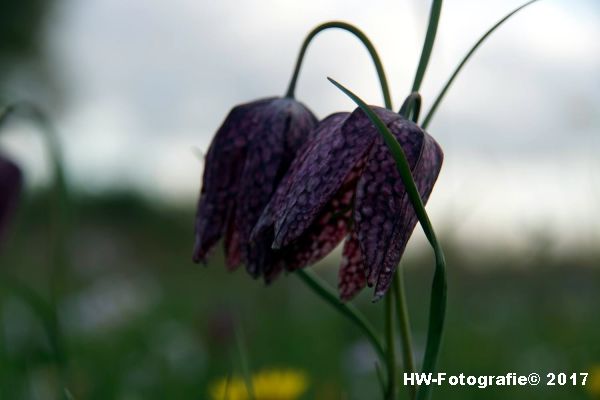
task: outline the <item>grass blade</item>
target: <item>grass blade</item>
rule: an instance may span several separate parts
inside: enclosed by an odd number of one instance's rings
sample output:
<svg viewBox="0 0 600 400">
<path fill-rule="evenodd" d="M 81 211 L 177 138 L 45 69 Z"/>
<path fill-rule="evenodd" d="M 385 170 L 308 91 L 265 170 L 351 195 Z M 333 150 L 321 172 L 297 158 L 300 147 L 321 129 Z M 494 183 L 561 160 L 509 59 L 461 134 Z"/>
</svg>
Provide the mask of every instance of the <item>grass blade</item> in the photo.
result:
<svg viewBox="0 0 600 400">
<path fill-rule="evenodd" d="M 385 315 L 386 347 L 388 362 L 388 384 L 386 392 L 386 399 L 391 400 L 395 400 L 397 395 L 398 379 L 396 368 L 395 341 L 394 316 L 393 297 L 393 287 L 385 297 Z"/>
<path fill-rule="evenodd" d="M 385 397 L 386 390 L 386 386 L 384 377 L 382 369 L 379 363 L 377 361 L 375 364 L 375 369 L 377 377 L 381 392 L 383 398 L 384 397 Z"/>
<path fill-rule="evenodd" d="M 405 295 L 403 274 L 403 270 L 400 266 L 396 271 L 393 284 L 394 286 L 394 293 L 396 304 L 396 309 L 397 317 L 400 328 L 400 335 L 402 348 L 403 364 L 403 372 L 409 374 L 416 372 L 414 364 L 412 340 L 409 317 Z M 415 385 L 408 385 L 408 390 L 410 399 L 414 399 L 416 394 Z"/>
<path fill-rule="evenodd" d="M 440 17 L 442 5 L 442 0 L 433 0 L 430 15 L 427 31 L 418 67 L 412 89 L 412 92 L 418 92 L 422 83 L 424 77 L 434 44 Z"/>
<path fill-rule="evenodd" d="M 467 62 L 483 42 L 498 28 L 515 14 L 524 8 L 534 3 L 539 0 L 531 0 L 512 11 L 500 20 L 481 37 L 473 46 L 458 65 L 453 73 L 436 99 L 426 116 L 423 122 L 422 127 L 426 129 L 445 95 L 449 89 L 453 82 Z"/>
</svg>

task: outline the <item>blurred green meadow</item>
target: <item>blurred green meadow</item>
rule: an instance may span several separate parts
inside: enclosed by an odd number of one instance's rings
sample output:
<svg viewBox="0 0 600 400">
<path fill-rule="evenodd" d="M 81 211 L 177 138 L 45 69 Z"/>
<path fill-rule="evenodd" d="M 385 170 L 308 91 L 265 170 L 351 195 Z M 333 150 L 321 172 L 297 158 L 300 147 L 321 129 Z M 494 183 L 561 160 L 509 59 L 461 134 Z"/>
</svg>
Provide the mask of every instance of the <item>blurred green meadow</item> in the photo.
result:
<svg viewBox="0 0 600 400">
<path fill-rule="evenodd" d="M 192 263 L 194 207 L 169 204 L 151 199 L 190 199 L 185 182 L 195 182 L 200 165 L 188 152 L 189 146 L 205 149 L 225 110 L 234 102 L 282 91 L 303 33 L 317 22 L 332 18 L 356 22 L 380 42 L 394 74 L 393 87 L 407 82 L 421 42 L 412 22 L 427 17 L 420 1 L 370 2 L 368 8 L 347 6 L 347 2 L 276 2 L 194 2 L 23 0 L 4 3 L 0 18 L 0 103 L 30 100 L 49 110 L 65 155 L 67 175 L 73 178 L 75 190 L 100 190 L 95 194 L 76 193 L 68 212 L 71 220 L 67 255 L 58 258 L 53 194 L 42 190 L 49 163 L 20 126 L 6 149 L 24 169 L 29 188 L 0 248 L 0 400 L 107 399 L 209 399 L 213 383 L 243 374 L 237 336 L 242 336 L 250 371 L 293 370 L 306 375 L 309 384 L 302 400 L 366 400 L 382 398 L 376 371 L 376 356 L 357 328 L 320 300 L 294 275 L 282 276 L 269 288 L 242 271 L 226 272 L 220 246 L 205 267 Z M 545 2 L 509 30 L 461 79 L 440 129 L 434 129 L 448 156 L 449 177 L 439 181 L 435 195 L 451 199 L 445 221 L 433 221 L 447 255 L 449 281 L 446 329 L 438 370 L 448 374 L 495 375 L 540 373 L 543 383 L 536 387 L 435 387 L 432 399 L 600 399 L 600 250 L 597 235 L 583 236 L 598 222 L 596 166 L 598 98 L 597 1 Z M 498 0 L 476 8 L 473 2 L 449 2 L 436 51 L 440 55 L 427 72 L 434 85 L 423 90 L 428 102 L 468 45 L 513 4 Z M 343 98 L 323 78 L 332 75 L 374 98 L 360 62 L 363 50 L 327 41 L 315 52 L 305 79 L 307 98 L 324 117 Z M 423 357 L 433 263 L 429 247 L 411 247 L 403 263 L 417 361 Z M 469 210 L 480 208 L 474 234 L 507 218 L 509 227 L 537 228 L 518 249 L 502 243 L 482 249 L 458 239 L 459 205 Z M 366 290 L 353 302 L 382 332 L 383 303 L 371 304 L 371 290 Z M 544 386 L 548 373 L 591 373 L 587 386 Z M 340 255 L 336 252 L 313 268 L 334 287 Z M 563 233 L 544 228 L 545 222 L 581 239 L 567 248 L 558 245 Z M 130 185 L 142 193 L 100 191 Z M 551 215 L 557 221 L 545 221 L 538 215 Z"/>
<path fill-rule="evenodd" d="M 54 399 L 65 385 L 75 399 L 209 399 L 209 386 L 218 379 L 242 374 L 234 333 L 243 332 L 250 370 L 291 369 L 306 373 L 310 387 L 301 399 L 369 399 L 380 397 L 375 368 L 376 357 L 354 326 L 317 298 L 293 275 L 283 276 L 269 287 L 250 278 L 244 271 L 226 272 L 219 249 L 206 267 L 191 263 L 194 208 L 166 206 L 129 193 L 76 196 L 74 202 L 67 268 L 61 275 L 51 273 L 52 218 L 50 214 L 51 197 L 46 193 L 26 194 L 0 256 L 0 399 Z M 536 251 L 526 258 L 502 250 L 473 261 L 472 250 L 452 244 L 452 225 L 440 230 L 448 257 L 449 295 L 447 325 L 439 369 L 450 374 L 498 375 L 508 373 L 587 372 L 600 365 L 600 252 L 575 249 L 550 259 L 546 241 L 533 237 L 529 246 Z M 578 386 L 479 388 L 442 386 L 434 389 L 436 399 L 594 399 L 591 390 Z M 428 250 L 421 254 L 414 252 L 404 262 L 407 292 L 418 360 L 422 355 L 432 270 L 431 255 Z M 49 299 L 52 286 L 58 287 L 58 316 L 65 345 L 66 365 L 61 373 L 43 322 L 15 282 Z M 368 289 L 354 302 L 378 327 L 382 326 L 383 303 L 372 304 Z M 340 255 L 333 254 L 314 269 L 334 285 Z"/>
</svg>

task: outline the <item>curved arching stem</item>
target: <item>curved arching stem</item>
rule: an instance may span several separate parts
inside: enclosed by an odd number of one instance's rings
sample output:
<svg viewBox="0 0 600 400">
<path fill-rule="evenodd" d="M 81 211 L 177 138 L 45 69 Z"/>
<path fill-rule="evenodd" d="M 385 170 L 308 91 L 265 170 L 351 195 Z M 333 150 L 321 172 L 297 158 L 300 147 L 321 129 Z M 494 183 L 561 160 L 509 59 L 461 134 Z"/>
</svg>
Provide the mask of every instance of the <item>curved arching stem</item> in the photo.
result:
<svg viewBox="0 0 600 400">
<path fill-rule="evenodd" d="M 8 105 L 5 109 L 4 113 L 0 121 L 0 129 L 4 122 L 13 115 L 21 114 L 32 119 L 39 127 L 44 136 L 53 167 L 54 171 L 54 185 L 59 189 L 59 193 L 63 201 L 68 202 L 69 196 L 66 181 L 66 176 L 63 165 L 64 163 L 60 144 L 58 139 L 58 135 L 52 124 L 44 112 L 40 108 L 33 104 L 28 102 L 17 102 Z"/>
<path fill-rule="evenodd" d="M 419 118 L 421 108 L 422 100 L 421 96 L 418 92 L 413 92 L 406 98 L 402 106 L 399 111 L 399 114 L 403 116 L 408 119 L 412 120 L 413 122 L 417 123 Z"/>
<path fill-rule="evenodd" d="M 69 226 L 69 210 L 70 198 L 63 165 L 63 159 L 57 133 L 47 117 L 36 105 L 26 102 L 19 102 L 8 105 L 0 118 L 0 129 L 9 118 L 19 114 L 30 118 L 37 124 L 44 136 L 54 171 L 54 178 L 55 202 L 52 240 L 51 247 L 53 248 L 52 259 L 51 299 L 47 301 L 41 296 L 14 280 L 15 291 L 27 302 L 43 321 L 52 344 L 56 362 L 64 372 L 65 366 L 67 361 L 66 348 L 57 315 L 57 304 L 60 286 L 63 282 L 67 266 L 67 245 Z"/>
<path fill-rule="evenodd" d="M 60 273 L 65 265 L 67 260 L 66 251 L 66 246 L 69 222 L 69 211 L 70 197 L 67 184 L 62 152 L 58 137 L 58 134 L 46 114 L 38 107 L 34 104 L 27 102 L 17 102 L 7 106 L 4 116 L 3 121 L 5 121 L 13 115 L 15 116 L 20 114 L 31 119 L 39 127 L 45 141 L 51 161 L 54 175 L 54 180 L 53 187 L 55 191 L 55 209 L 54 222 L 55 230 L 54 235 L 55 245 L 54 260 L 53 261 L 56 269 L 55 273 Z M 53 292 L 57 291 L 57 288 L 53 288 Z"/>
<path fill-rule="evenodd" d="M 325 30 L 334 28 L 344 30 L 351 33 L 359 39 L 367 49 L 371 57 L 377 72 L 380 82 L 385 107 L 392 110 L 392 102 L 389 87 L 381 60 L 375 48 L 370 40 L 361 30 L 354 26 L 345 22 L 339 21 L 331 21 L 322 24 L 314 28 L 307 36 L 304 41 L 300 50 L 292 76 L 286 93 L 286 97 L 294 98 L 294 95 L 298 77 L 306 51 L 310 43 L 316 35 Z"/>
</svg>

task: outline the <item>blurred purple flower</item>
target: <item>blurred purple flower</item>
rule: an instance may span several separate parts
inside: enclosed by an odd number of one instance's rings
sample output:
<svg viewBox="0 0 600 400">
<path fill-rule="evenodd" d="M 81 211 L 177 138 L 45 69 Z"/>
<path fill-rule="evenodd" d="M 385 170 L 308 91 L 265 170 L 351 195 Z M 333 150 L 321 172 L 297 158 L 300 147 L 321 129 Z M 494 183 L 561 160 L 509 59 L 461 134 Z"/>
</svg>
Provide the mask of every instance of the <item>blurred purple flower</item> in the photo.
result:
<svg viewBox="0 0 600 400">
<path fill-rule="evenodd" d="M 10 218 L 14 212 L 21 189 L 22 183 L 22 175 L 20 169 L 12 162 L 0 156 L 0 241 L 2 240 Z"/>
<path fill-rule="evenodd" d="M 374 300 L 381 298 L 389 288 L 394 272 L 416 223 L 417 219 L 389 149 L 374 126 L 359 108 L 352 113 L 336 113 L 323 120 L 315 130 L 314 137 L 296 158 L 259 220 L 253 232 L 253 240 L 272 243 L 276 260 L 269 263 L 274 270 L 265 274 L 274 276 L 282 269 L 293 270 L 312 264 L 326 255 L 346 236 L 339 275 L 339 288 L 341 300 L 349 300 L 366 285 L 375 286 Z M 371 107 L 390 129 L 404 150 L 416 184 L 425 203 L 428 199 L 441 168 L 443 153 L 438 144 L 416 124 L 389 110 Z"/>
<path fill-rule="evenodd" d="M 195 228 L 195 245 L 193 257 L 195 262 L 204 261 L 210 249 L 224 236 L 227 268 L 233 269 L 241 263 L 245 263 L 250 273 L 257 277 L 260 273 L 258 260 L 268 258 L 264 253 L 272 252 L 270 245 L 258 247 L 249 243 L 250 233 L 302 144 L 307 140 L 317 121 L 313 114 L 302 104 L 290 98 L 268 98 L 237 106 L 231 111 L 214 137 L 207 153 L 202 187 L 198 204 Z"/>
</svg>

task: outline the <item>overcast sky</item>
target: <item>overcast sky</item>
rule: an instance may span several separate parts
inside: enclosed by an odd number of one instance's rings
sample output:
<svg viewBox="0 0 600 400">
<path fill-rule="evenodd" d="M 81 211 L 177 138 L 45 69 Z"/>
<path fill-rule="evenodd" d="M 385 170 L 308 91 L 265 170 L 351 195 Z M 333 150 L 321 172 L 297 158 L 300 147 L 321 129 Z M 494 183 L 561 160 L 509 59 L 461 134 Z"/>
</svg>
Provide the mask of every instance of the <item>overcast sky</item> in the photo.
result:
<svg viewBox="0 0 600 400">
<path fill-rule="evenodd" d="M 384 61 L 396 108 L 411 88 L 429 13 L 429 1 L 413 0 L 382 1 L 332 0 L 310 1 L 263 0 L 246 1 L 150 0 L 60 0 L 48 22 L 46 52 L 65 97 L 53 112 L 64 142 L 70 176 L 79 187 L 97 191 L 112 187 L 134 187 L 169 201 L 194 202 L 202 172 L 196 149 L 203 151 L 232 105 L 262 97 L 284 94 L 300 44 L 309 29 L 326 20 L 339 19 L 356 24 L 371 37 Z M 600 116 L 600 7 L 595 0 L 540 0 L 505 24 L 476 54 L 457 81 L 428 130 L 445 148 L 446 163 L 429 205 L 434 223 L 454 223 L 458 237 L 478 237 L 482 230 L 515 244 L 524 236 L 546 232 L 560 244 L 589 238 L 600 226 L 598 159 Z M 310 47 L 299 81 L 297 96 L 321 117 L 338 110 L 352 110 L 353 104 L 324 78 L 332 76 L 372 104 L 382 104 L 376 73 L 363 47 L 353 36 L 337 30 L 323 33 Z M 446 0 L 433 55 L 422 89 L 425 110 L 468 48 L 494 23 L 523 0 Z M 27 135 L 12 134 L 3 141 L 21 159 L 33 181 L 42 177 L 41 151 Z"/>
</svg>

